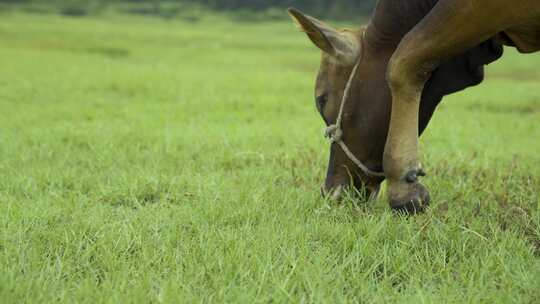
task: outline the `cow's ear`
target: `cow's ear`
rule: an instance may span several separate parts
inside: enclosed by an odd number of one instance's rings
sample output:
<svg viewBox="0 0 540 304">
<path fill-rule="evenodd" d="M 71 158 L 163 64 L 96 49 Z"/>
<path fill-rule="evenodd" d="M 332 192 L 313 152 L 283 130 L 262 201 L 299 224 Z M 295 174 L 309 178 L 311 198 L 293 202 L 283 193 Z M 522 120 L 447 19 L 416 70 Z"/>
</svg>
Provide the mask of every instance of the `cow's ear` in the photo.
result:
<svg viewBox="0 0 540 304">
<path fill-rule="evenodd" d="M 294 8 L 289 8 L 288 12 L 294 21 L 316 46 L 326 53 L 338 59 L 347 63 L 354 63 L 360 54 L 360 42 L 349 35 L 346 35 L 338 31 L 321 21 L 313 17 L 306 15 Z"/>
</svg>

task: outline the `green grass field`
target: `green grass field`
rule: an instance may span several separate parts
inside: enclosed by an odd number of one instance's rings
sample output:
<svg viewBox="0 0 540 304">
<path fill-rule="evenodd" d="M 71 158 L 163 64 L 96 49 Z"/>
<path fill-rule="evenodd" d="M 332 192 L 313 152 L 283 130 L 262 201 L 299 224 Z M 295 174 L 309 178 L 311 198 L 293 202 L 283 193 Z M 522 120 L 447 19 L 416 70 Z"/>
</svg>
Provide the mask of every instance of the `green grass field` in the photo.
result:
<svg viewBox="0 0 540 304">
<path fill-rule="evenodd" d="M 162 303 L 517 303 L 540 303 L 540 54 L 522 56 L 508 49 L 505 58 L 488 68 L 485 84 L 445 99 L 422 141 L 422 159 L 429 176 L 423 180 L 431 191 L 434 202 L 427 214 L 408 218 L 393 214 L 382 196 L 378 202 L 366 204 L 349 200 L 339 205 L 326 202 L 318 195 L 327 165 L 328 147 L 322 135 L 323 124 L 315 110 L 312 89 L 320 55 L 291 23 L 284 21 L 250 23 L 234 22 L 218 16 L 204 18 L 198 22 L 109 15 L 76 19 L 47 15 L 2 14 L 0 22 L 0 302 L 5 303 Z"/>
</svg>

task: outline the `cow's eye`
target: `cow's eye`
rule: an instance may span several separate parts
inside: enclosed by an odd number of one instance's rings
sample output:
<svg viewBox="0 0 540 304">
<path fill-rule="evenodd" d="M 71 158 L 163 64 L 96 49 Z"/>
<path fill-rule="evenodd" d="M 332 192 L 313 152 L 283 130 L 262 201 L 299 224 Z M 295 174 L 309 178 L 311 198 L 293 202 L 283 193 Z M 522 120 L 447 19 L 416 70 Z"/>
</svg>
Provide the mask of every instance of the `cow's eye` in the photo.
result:
<svg viewBox="0 0 540 304">
<path fill-rule="evenodd" d="M 319 111 L 323 111 L 322 110 L 327 102 L 328 98 L 328 96 L 327 94 L 323 94 L 317 97 L 316 98 L 316 104 Z"/>
</svg>

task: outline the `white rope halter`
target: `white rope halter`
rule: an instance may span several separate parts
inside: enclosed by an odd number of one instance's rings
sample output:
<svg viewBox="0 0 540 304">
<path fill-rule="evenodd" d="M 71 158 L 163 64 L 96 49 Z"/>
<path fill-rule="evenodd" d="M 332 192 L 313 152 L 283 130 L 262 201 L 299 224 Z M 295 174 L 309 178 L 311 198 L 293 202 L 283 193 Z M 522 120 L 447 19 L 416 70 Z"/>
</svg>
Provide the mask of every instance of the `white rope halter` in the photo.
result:
<svg viewBox="0 0 540 304">
<path fill-rule="evenodd" d="M 338 144 L 345 153 L 349 159 L 367 175 L 375 177 L 383 177 L 385 176 L 383 172 L 376 172 L 371 170 L 358 159 L 351 151 L 344 142 L 343 139 L 342 121 L 345 105 L 349 97 L 352 84 L 358 68 L 360 64 L 361 59 L 359 59 L 353 69 L 351 73 L 344 92 L 340 107 L 339 113 L 335 124 L 328 126 L 325 132 L 325 137 L 329 138 L 330 142 Z"/>
</svg>

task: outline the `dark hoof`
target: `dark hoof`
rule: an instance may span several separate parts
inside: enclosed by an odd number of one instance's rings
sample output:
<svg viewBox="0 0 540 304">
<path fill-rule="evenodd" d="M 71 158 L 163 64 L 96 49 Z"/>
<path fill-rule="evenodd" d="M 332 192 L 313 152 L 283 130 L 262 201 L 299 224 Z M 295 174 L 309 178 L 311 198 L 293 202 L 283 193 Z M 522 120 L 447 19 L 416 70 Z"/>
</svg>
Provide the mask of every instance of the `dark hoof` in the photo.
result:
<svg viewBox="0 0 540 304">
<path fill-rule="evenodd" d="M 400 213 L 411 214 L 423 213 L 427 208 L 430 202 L 430 196 L 428 191 L 421 183 L 417 183 L 407 185 L 407 189 L 406 194 L 400 197 L 391 197 L 390 201 L 390 205 L 393 210 Z"/>
</svg>

